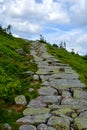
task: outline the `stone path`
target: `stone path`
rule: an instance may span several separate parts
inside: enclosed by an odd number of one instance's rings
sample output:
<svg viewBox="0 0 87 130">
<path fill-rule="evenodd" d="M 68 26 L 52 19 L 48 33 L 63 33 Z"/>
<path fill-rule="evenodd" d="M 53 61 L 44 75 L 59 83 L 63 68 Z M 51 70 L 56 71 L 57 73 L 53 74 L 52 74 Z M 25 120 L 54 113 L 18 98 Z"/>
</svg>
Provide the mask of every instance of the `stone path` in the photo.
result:
<svg viewBox="0 0 87 130">
<path fill-rule="evenodd" d="M 31 53 L 35 60 L 35 62 L 38 66 L 38 70 L 34 76 L 34 77 L 37 81 L 40 78 L 42 81 L 42 87 L 38 90 L 39 96 L 35 99 L 30 101 L 26 108 L 23 112 L 24 117 L 21 118 L 17 120 L 18 123 L 22 123 L 23 125 L 18 129 L 21 130 L 87 130 L 87 94 L 84 90 L 85 86 L 78 78 L 79 77 L 77 73 L 74 71 L 72 69 L 69 65 L 65 64 L 63 64 L 58 60 L 54 58 L 54 57 L 47 53 L 47 48 L 46 50 L 45 44 L 42 44 L 38 42 L 34 42 L 36 43 L 32 43 L 31 52 Z"/>
</svg>

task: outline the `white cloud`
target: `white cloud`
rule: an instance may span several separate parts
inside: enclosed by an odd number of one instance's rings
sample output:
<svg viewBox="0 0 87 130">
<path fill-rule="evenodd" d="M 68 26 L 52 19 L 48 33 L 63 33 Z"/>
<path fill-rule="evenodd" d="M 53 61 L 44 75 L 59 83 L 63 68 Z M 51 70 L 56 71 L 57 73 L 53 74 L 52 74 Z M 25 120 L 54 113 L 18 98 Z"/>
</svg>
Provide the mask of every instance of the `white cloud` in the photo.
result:
<svg viewBox="0 0 87 130">
<path fill-rule="evenodd" d="M 31 37 L 36 37 L 36 34 L 42 34 L 44 33 L 47 38 L 50 42 L 55 42 L 57 43 L 61 41 L 66 41 L 68 45 L 68 50 L 72 49 L 70 48 L 75 48 L 75 50 L 80 52 L 82 55 L 82 51 L 84 54 L 86 51 L 87 45 L 86 40 L 87 42 L 87 35 L 85 30 L 82 31 L 82 29 L 77 29 L 81 26 L 83 27 L 87 25 L 87 19 L 86 15 L 87 9 L 87 0 L 46 0 L 42 0 L 42 2 L 36 2 L 36 0 L 0 0 L 0 24 L 3 24 L 4 26 L 8 26 L 6 25 L 11 24 L 16 35 L 16 32 L 20 34 L 25 33 L 25 35 L 31 34 L 32 36 L 33 34 L 35 35 Z M 72 28 L 68 30 L 68 29 L 64 29 L 65 26 L 68 26 L 69 29 L 72 25 Z M 79 27 L 76 29 L 74 28 Z M 51 34 L 50 32 L 51 30 Z"/>
</svg>

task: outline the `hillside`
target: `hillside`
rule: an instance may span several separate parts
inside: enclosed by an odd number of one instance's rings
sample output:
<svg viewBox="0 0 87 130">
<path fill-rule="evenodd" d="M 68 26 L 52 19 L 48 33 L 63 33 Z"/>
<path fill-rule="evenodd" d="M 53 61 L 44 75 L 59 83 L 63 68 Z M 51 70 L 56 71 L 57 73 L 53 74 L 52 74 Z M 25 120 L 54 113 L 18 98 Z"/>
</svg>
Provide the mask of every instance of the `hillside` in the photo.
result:
<svg viewBox="0 0 87 130">
<path fill-rule="evenodd" d="M 38 89 L 41 88 L 41 92 L 39 93 L 43 93 L 42 90 L 41 86 L 42 81 L 47 80 L 42 77 L 47 74 L 48 76 L 48 71 L 51 73 L 50 76 L 53 74 L 52 72 L 53 70 L 52 69 L 57 67 L 59 67 L 55 65 L 55 67 L 51 65 L 50 64 L 49 69 L 45 68 L 46 69 L 46 73 L 43 68 L 45 67 L 49 67 L 47 66 L 49 58 L 49 57 L 52 58 L 51 56 L 52 55 L 57 59 L 61 61 L 61 65 L 68 64 L 80 75 L 79 79 L 84 83 L 85 83 L 87 87 L 87 57 L 78 55 L 79 54 L 73 54 L 67 51 L 66 50 L 66 49 L 55 47 L 47 43 L 43 39 L 39 41 L 39 46 L 34 46 L 34 48 L 36 48 L 37 58 L 33 51 L 32 52 L 35 57 L 33 58 L 34 57 L 30 54 L 32 49 L 31 44 L 32 46 L 32 41 L 24 40 L 20 38 L 16 38 L 11 35 L 12 34 L 7 34 L 1 27 L 0 30 L 0 129 L 3 130 L 4 130 L 4 124 L 7 123 L 11 126 L 12 130 L 18 130 L 20 124 L 16 123 L 17 119 L 22 117 L 23 115 L 23 110 L 24 110 L 26 106 L 22 106 L 15 104 L 15 100 L 14 102 L 15 97 L 19 95 L 24 95 L 26 98 L 28 103 L 31 99 L 35 99 L 39 94 L 38 93 Z M 43 49 L 40 51 L 42 52 L 38 51 L 41 44 L 44 44 L 44 42 L 46 46 L 48 51 L 51 54 L 50 57 L 48 53 L 47 56 L 48 56 L 47 58 L 45 52 L 46 50 L 42 48 L 39 49 Z M 35 74 L 39 74 L 40 76 L 40 73 L 43 73 L 41 78 L 44 80 L 40 80 L 36 81 L 33 76 Z M 42 72 L 38 71 L 38 68 L 35 62 L 35 60 L 40 64 L 41 69 L 44 71 Z M 38 58 L 41 56 L 41 52 L 43 57 L 45 56 L 46 57 L 42 59 Z M 78 78 L 77 74 L 75 74 L 76 78 L 76 82 L 79 82 L 77 78 Z M 57 92 L 57 91 L 52 89 L 52 91 L 50 94 Z M 50 103 L 48 101 L 46 106 L 50 105 Z M 48 87 L 47 93 L 50 91 Z M 54 73 L 55 74 L 57 74 L 56 70 Z M 37 104 L 32 104 L 34 105 L 38 105 L 38 101 Z M 68 93 L 71 94 L 71 91 Z M 33 59 L 36 57 L 37 59 Z M 45 64 L 44 66 L 44 62 L 46 62 Z M 34 42 L 37 43 L 37 41 Z M 67 68 L 67 66 L 64 67 Z M 51 99 L 54 100 L 54 99 L 55 98 Z M 53 83 L 55 82 L 54 80 Z M 46 92 L 44 89 L 45 92 L 46 94 Z"/>
<path fill-rule="evenodd" d="M 13 128 L 15 130 L 17 129 L 16 119 L 17 119 L 22 116 L 22 111 L 17 111 L 18 108 L 19 110 L 19 106 L 15 106 L 14 99 L 16 96 L 22 94 L 26 96 L 28 102 L 31 99 L 35 98 L 38 95 L 36 90 L 39 88 L 40 84 L 39 82 L 34 82 L 33 78 L 32 77 L 32 73 L 34 73 L 37 69 L 37 65 L 33 62 L 33 58 L 30 54 L 30 42 L 28 41 L 26 41 L 20 38 L 16 38 L 6 33 L 1 27 L 0 30 L 0 129 L 3 129 L 2 126 L 5 123 L 9 123 Z M 34 91 L 29 93 L 29 88 L 34 88 Z M 30 75 L 30 76 L 27 75 L 31 74 Z"/>
<path fill-rule="evenodd" d="M 49 53 L 56 57 L 56 58 L 61 60 L 62 63 L 69 64 L 79 75 L 79 77 L 83 83 L 85 83 L 87 87 L 87 56 L 81 56 L 78 54 L 72 53 L 67 51 L 66 49 L 62 48 L 55 47 L 49 44 L 47 44 L 47 48 Z"/>
</svg>

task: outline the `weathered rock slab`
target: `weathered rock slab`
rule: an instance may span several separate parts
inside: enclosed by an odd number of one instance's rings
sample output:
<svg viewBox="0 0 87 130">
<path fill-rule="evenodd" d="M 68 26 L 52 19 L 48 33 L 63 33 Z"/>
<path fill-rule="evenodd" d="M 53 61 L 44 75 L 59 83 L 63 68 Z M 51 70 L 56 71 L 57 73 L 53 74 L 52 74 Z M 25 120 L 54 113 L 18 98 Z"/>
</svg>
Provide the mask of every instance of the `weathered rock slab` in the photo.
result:
<svg viewBox="0 0 87 130">
<path fill-rule="evenodd" d="M 70 121 L 68 119 L 61 117 L 53 116 L 49 119 L 48 124 L 50 126 L 54 126 L 56 128 L 61 128 L 63 130 L 69 130 L 70 128 Z"/>
<path fill-rule="evenodd" d="M 32 125 L 24 125 L 20 126 L 19 130 L 36 130 L 36 127 Z"/>
<path fill-rule="evenodd" d="M 39 95 L 46 96 L 53 95 L 57 95 L 58 93 L 56 89 L 49 87 L 43 87 L 39 89 L 38 90 Z"/>
<path fill-rule="evenodd" d="M 49 108 L 26 108 L 23 112 L 24 117 L 25 116 L 27 116 L 30 115 L 28 116 L 34 115 L 47 114 L 49 114 L 50 110 Z"/>
<path fill-rule="evenodd" d="M 37 123 L 38 124 L 42 123 L 46 123 L 47 119 L 52 115 L 49 114 L 45 114 L 41 115 L 31 116 L 26 116 L 17 120 L 17 123 L 28 123 L 33 124 Z"/>
<path fill-rule="evenodd" d="M 82 130 L 85 129 L 83 130 L 87 129 L 87 118 L 79 117 L 75 119 L 75 123 L 77 126 L 79 130 Z"/>
</svg>

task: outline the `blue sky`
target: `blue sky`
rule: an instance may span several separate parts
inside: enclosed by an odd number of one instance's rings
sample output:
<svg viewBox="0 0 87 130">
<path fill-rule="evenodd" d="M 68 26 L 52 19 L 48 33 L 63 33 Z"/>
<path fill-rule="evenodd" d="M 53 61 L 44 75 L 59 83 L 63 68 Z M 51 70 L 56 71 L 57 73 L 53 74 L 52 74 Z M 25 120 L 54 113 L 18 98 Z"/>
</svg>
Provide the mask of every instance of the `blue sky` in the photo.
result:
<svg viewBox="0 0 87 130">
<path fill-rule="evenodd" d="M 40 34 L 42 34 L 45 38 L 48 41 L 52 44 L 53 43 L 59 44 L 62 41 L 66 42 L 67 48 L 70 52 L 73 47 L 76 53 L 77 52 L 82 55 L 83 55 L 87 54 L 87 13 L 86 15 L 87 9 L 87 0 L 0 0 L 0 24 L 4 27 L 5 27 L 9 24 L 13 25 L 12 26 L 12 32 L 14 36 L 21 37 L 28 39 L 39 39 Z"/>
</svg>

